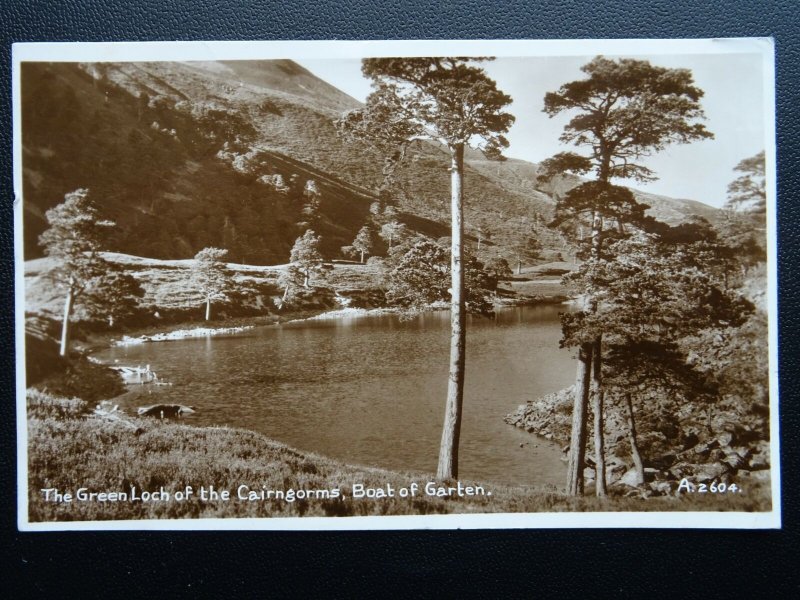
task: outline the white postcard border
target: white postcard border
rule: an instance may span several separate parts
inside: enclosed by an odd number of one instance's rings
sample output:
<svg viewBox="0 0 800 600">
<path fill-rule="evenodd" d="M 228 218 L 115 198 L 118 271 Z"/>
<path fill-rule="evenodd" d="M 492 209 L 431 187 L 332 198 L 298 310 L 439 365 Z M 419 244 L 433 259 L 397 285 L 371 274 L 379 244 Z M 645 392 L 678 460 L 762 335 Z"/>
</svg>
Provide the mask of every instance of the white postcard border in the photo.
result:
<svg viewBox="0 0 800 600">
<path fill-rule="evenodd" d="M 770 38 L 725 38 L 721 39 L 508 40 L 311 41 L 69 42 L 15 43 L 12 49 L 13 146 L 16 358 L 18 527 L 21 531 L 230 530 L 372 530 L 570 528 L 768 529 L 781 528 L 778 359 L 777 198 L 775 128 L 775 88 L 774 41 Z M 281 59 L 335 59 L 389 56 L 471 56 L 524 57 L 618 55 L 622 56 L 707 54 L 759 54 L 763 57 L 765 148 L 768 197 L 767 208 L 770 429 L 772 511 L 759 513 L 719 512 L 502 513 L 352 517 L 297 517 L 161 520 L 34 522 L 28 522 L 28 440 L 25 389 L 25 303 L 23 238 L 20 62 L 30 61 L 63 62 L 99 62 Z"/>
</svg>

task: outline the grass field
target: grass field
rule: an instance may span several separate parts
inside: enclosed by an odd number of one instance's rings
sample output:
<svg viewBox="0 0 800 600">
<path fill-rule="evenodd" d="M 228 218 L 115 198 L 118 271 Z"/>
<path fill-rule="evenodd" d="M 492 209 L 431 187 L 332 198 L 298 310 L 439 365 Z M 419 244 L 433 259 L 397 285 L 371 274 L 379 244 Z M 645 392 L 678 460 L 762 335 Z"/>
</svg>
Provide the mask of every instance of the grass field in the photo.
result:
<svg viewBox="0 0 800 600">
<path fill-rule="evenodd" d="M 29 521 L 58 521 L 315 516 L 343 516 L 463 513 L 585 511 L 760 511 L 769 509 L 768 481 L 753 481 L 748 494 L 722 498 L 696 494 L 645 499 L 624 497 L 625 489 L 613 489 L 610 498 L 569 498 L 554 488 L 508 487 L 462 481 L 462 486 L 480 487 L 484 494 L 440 497 L 423 492 L 427 483 L 436 481 L 432 474 L 395 472 L 369 467 L 348 465 L 314 454 L 303 453 L 250 431 L 224 428 L 199 428 L 173 422 L 132 418 L 114 421 L 93 417 L 90 405 L 80 400 L 60 398 L 32 390 L 28 392 Z M 76 500 L 65 502 L 45 501 L 44 489 L 75 494 L 82 488 L 87 492 L 121 492 L 130 496 L 124 501 Z M 355 484 L 378 490 L 395 489 L 396 496 L 380 498 L 354 498 Z M 231 491 L 230 500 L 198 498 L 201 487 Z M 238 499 L 237 490 L 244 485 L 250 491 L 272 493 L 267 499 Z M 147 492 L 165 491 L 171 498 L 153 501 L 132 500 L 133 488 L 140 499 Z M 397 491 L 414 483 L 420 486 L 415 497 L 399 498 Z M 174 496 L 192 485 L 194 495 L 181 502 Z M 295 495 L 290 502 L 289 489 Z M 340 491 L 334 499 L 333 489 Z"/>
</svg>

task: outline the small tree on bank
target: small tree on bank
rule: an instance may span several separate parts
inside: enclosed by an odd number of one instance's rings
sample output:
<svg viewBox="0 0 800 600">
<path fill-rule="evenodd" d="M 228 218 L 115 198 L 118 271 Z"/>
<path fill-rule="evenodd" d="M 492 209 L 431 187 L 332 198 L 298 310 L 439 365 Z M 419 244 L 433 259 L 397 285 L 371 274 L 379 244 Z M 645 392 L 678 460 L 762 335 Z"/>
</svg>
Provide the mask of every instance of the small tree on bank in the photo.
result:
<svg viewBox="0 0 800 600">
<path fill-rule="evenodd" d="M 320 236 L 319 238 L 312 229 L 308 229 L 303 235 L 296 240 L 290 254 L 291 268 L 298 270 L 303 276 L 303 287 L 308 288 L 310 281 L 312 271 L 318 269 L 323 260 L 322 256 L 319 251 Z"/>
<path fill-rule="evenodd" d="M 205 302 L 205 321 L 210 320 L 212 301 L 227 301 L 234 287 L 234 280 L 224 260 L 229 250 L 211 247 L 207 247 L 198 252 L 195 256 L 191 274 L 192 286 L 202 294 Z"/>
<path fill-rule="evenodd" d="M 390 272 L 387 299 L 392 303 L 408 309 L 411 313 L 428 308 L 433 303 L 450 301 L 451 263 L 448 249 L 428 239 L 416 242 L 399 260 L 396 267 Z M 472 255 L 467 253 L 464 258 L 465 287 L 466 307 L 468 312 L 488 316 L 492 314 L 492 306 L 491 297 L 498 280 Z"/>
<path fill-rule="evenodd" d="M 139 314 L 140 302 L 145 293 L 138 281 L 124 270 L 122 266 L 106 262 L 106 270 L 93 287 L 93 293 L 84 296 L 84 307 L 90 317 L 103 318 L 110 329 L 121 323 L 129 322 Z"/>
<path fill-rule="evenodd" d="M 381 226 L 380 235 L 387 243 L 389 251 L 391 251 L 395 243 L 406 234 L 406 226 L 394 219 L 385 223 Z"/>
<path fill-rule="evenodd" d="M 372 142 L 376 147 L 397 150 L 392 156 L 401 159 L 408 144 L 416 140 L 429 140 L 441 144 L 449 153 L 451 161 L 451 342 L 447 400 L 437 474 L 440 479 L 455 479 L 458 474 L 458 452 L 462 414 L 465 360 L 466 324 L 466 305 L 463 266 L 464 254 L 463 244 L 464 160 L 465 147 L 476 141 L 488 157 L 499 158 L 501 150 L 509 145 L 503 134 L 507 132 L 515 117 L 504 111 L 512 99 L 497 89 L 496 84 L 475 62 L 481 59 L 467 59 L 451 57 L 423 57 L 419 58 L 385 58 L 365 59 L 362 64 L 362 73 L 373 81 L 374 90 L 367 99 L 365 107 L 348 113 L 340 122 L 340 127 L 347 135 Z"/>
<path fill-rule="evenodd" d="M 45 215 L 50 227 L 40 236 L 39 241 L 44 248 L 45 254 L 54 259 L 55 265 L 48 275 L 66 294 L 63 312 L 60 355 L 65 357 L 69 354 L 70 331 L 70 322 L 76 305 L 90 296 L 98 293 L 98 284 L 109 269 L 108 263 L 99 255 L 103 230 L 114 224 L 100 219 L 96 208 L 90 199 L 88 189 L 78 189 L 65 195 L 64 202 L 48 210 Z"/>
<path fill-rule="evenodd" d="M 360 261 L 363 265 L 365 259 L 365 255 L 371 254 L 373 250 L 373 244 L 372 231 L 369 226 L 365 225 L 359 231 L 352 244 L 353 249 L 360 254 Z"/>
</svg>

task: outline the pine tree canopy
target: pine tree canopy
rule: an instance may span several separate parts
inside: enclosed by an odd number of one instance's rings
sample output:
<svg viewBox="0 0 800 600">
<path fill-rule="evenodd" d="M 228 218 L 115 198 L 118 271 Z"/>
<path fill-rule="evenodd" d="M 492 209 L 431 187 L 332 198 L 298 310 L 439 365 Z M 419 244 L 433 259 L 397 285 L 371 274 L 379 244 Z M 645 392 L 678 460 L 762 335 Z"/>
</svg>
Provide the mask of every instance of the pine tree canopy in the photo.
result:
<svg viewBox="0 0 800 600">
<path fill-rule="evenodd" d="M 372 80 L 375 89 L 367 99 L 366 108 L 349 112 L 340 122 L 340 127 L 346 134 L 370 141 L 377 147 L 401 147 L 415 140 L 432 140 L 449 147 L 460 145 L 474 144 L 489 157 L 499 158 L 502 150 L 508 147 L 508 141 L 502 134 L 507 132 L 515 118 L 503 109 L 512 102 L 510 97 L 497 89 L 496 84 L 475 62 L 488 59 L 434 58 L 386 58 L 364 59 L 362 66 L 363 74 Z"/>
</svg>

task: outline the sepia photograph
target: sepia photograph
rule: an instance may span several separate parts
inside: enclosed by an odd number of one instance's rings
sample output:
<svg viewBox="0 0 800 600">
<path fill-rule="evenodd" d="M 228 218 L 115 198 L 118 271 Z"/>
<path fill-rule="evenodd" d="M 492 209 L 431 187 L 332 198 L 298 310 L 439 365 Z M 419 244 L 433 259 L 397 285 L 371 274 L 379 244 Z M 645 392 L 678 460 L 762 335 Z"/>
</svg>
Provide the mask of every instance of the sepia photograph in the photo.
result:
<svg viewBox="0 0 800 600">
<path fill-rule="evenodd" d="M 774 65 L 771 39 L 716 40 L 63 43 L 13 46 L 19 528 L 24 529 L 364 529 L 597 527 L 780 528 L 778 437 Z"/>
</svg>

